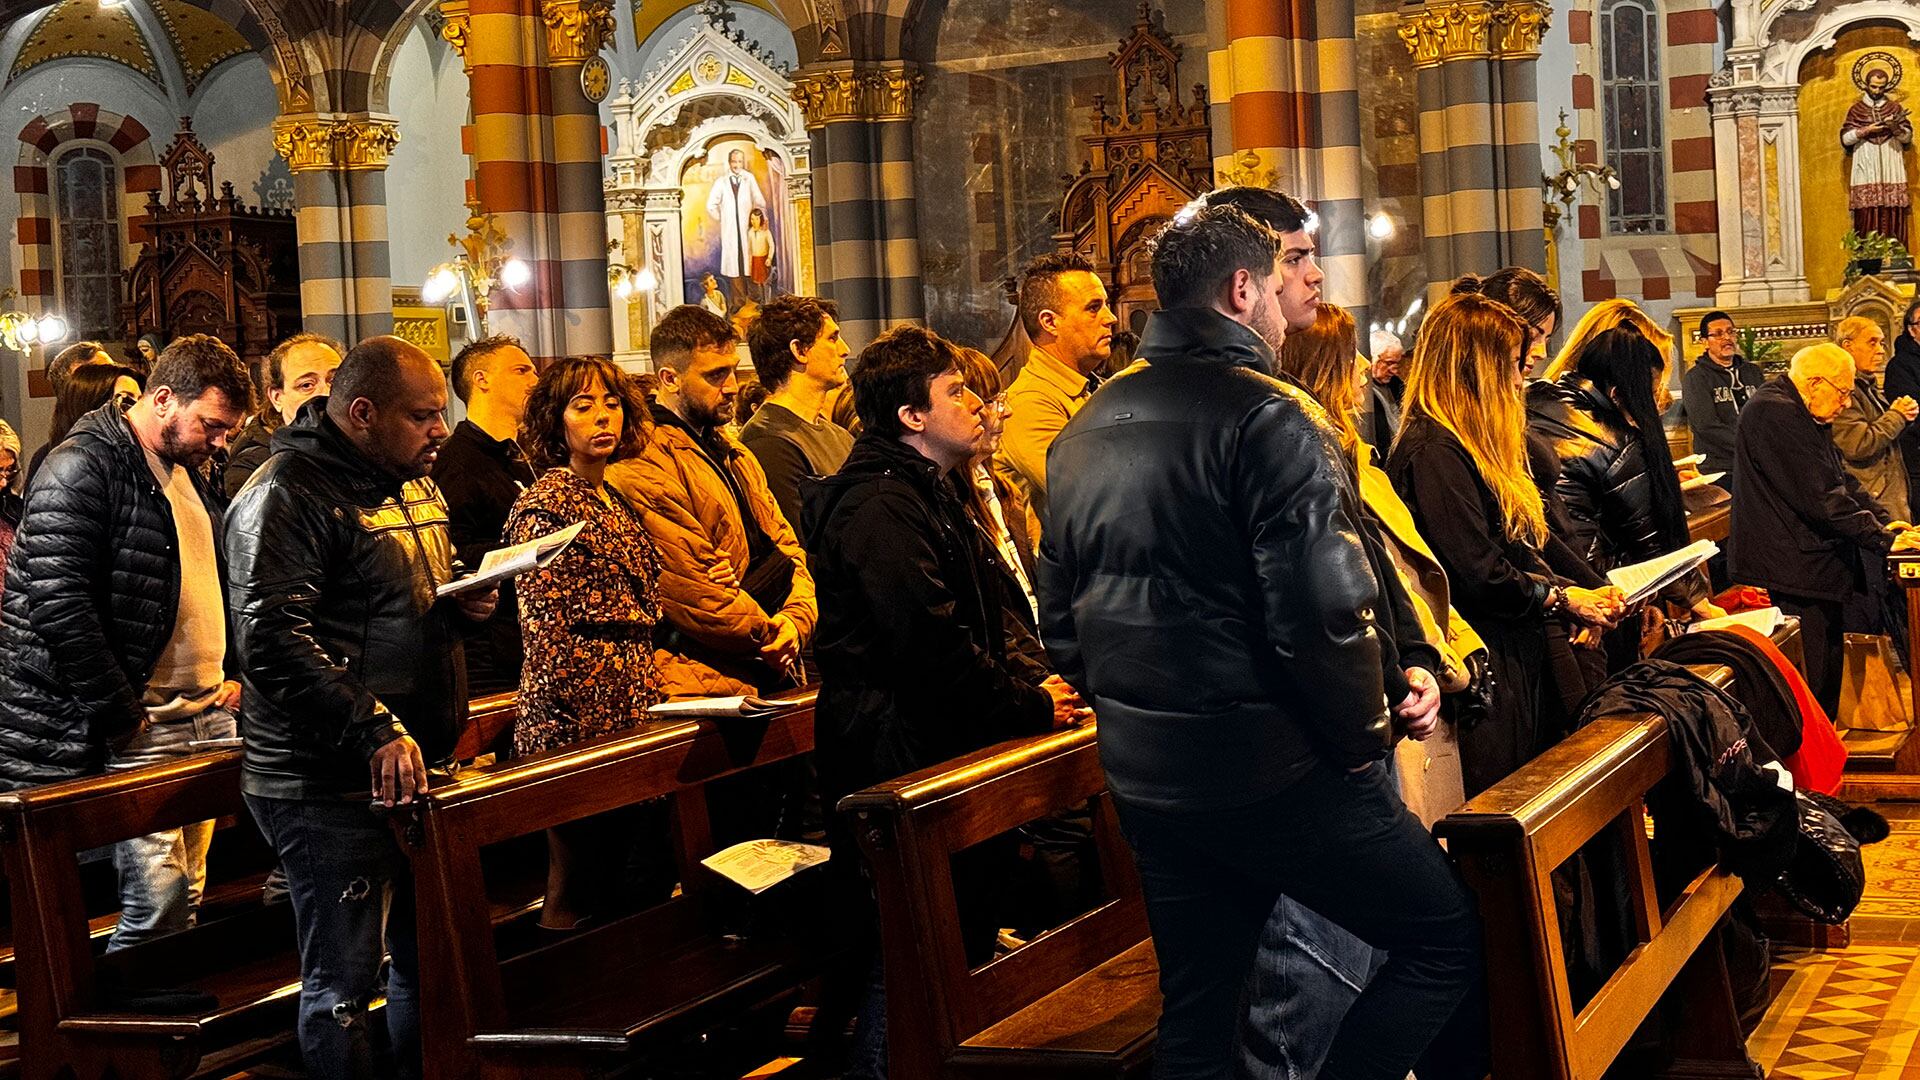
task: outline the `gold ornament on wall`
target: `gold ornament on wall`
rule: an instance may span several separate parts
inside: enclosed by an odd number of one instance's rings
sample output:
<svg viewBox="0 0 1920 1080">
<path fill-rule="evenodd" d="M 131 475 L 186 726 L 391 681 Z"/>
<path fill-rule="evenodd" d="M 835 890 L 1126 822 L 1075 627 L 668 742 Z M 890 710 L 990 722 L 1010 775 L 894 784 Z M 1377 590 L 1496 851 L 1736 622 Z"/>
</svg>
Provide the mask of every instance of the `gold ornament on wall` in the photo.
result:
<svg viewBox="0 0 1920 1080">
<path fill-rule="evenodd" d="M 885 121 L 910 121 L 913 117 L 915 96 L 925 80 L 923 75 L 898 67 L 878 69 L 839 68 L 799 73 L 794 76 L 791 94 L 805 115 L 807 128 L 815 128 L 831 122 L 854 120 Z"/>
<path fill-rule="evenodd" d="M 1450 61 L 1468 59 L 1527 59 L 1539 56 L 1541 40 L 1550 23 L 1551 8 L 1540 0 L 1437 0 L 1403 16 L 1398 34 L 1411 52 L 1417 68 L 1437 66 Z"/>
<path fill-rule="evenodd" d="M 617 26 L 612 7 L 612 0 L 542 0 L 542 17 L 548 29 L 547 38 L 548 61 L 552 64 L 583 64 L 600 52 L 613 39 Z"/>
</svg>

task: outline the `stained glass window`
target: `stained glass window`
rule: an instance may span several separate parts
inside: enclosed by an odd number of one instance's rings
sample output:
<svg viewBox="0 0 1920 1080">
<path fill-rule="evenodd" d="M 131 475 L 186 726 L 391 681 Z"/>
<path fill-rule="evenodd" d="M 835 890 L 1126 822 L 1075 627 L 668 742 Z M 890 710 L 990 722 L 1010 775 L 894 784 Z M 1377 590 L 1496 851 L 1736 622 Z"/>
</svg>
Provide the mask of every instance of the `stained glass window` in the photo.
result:
<svg viewBox="0 0 1920 1080">
<path fill-rule="evenodd" d="M 1601 0 L 1599 41 L 1603 98 L 1601 105 L 1606 161 L 1619 174 L 1620 188 L 1609 192 L 1607 225 L 1610 233 L 1659 233 L 1667 231 L 1665 150 L 1663 138 L 1658 9 L 1652 0 Z"/>
<path fill-rule="evenodd" d="M 118 169 L 113 158 L 103 150 L 85 146 L 65 152 L 54 164 L 61 308 L 76 338 L 116 338 L 121 336 L 122 266 Z"/>
</svg>

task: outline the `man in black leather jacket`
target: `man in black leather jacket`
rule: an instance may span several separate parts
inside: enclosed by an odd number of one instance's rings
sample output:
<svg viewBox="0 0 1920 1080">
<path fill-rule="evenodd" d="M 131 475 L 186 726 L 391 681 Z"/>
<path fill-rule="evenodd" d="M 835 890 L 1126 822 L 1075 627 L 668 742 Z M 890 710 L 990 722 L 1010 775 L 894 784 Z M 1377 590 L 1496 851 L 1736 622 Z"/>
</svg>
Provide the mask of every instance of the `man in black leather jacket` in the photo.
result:
<svg viewBox="0 0 1920 1080">
<path fill-rule="evenodd" d="M 297 1030 L 308 1073 L 331 1077 L 371 1076 L 365 1007 L 376 992 L 383 940 L 392 957 L 385 1014 L 400 1076 L 418 1073 L 417 987 L 411 882 L 406 859 L 368 804 L 369 795 L 389 806 L 409 802 L 427 788 L 425 763 L 449 756 L 466 703 L 458 620 L 484 620 L 498 599 L 495 591 L 435 601 L 434 589 L 452 579 L 447 507 L 428 473 L 445 438 L 445 380 L 428 354 L 396 337 L 376 337 L 350 350 L 335 374 L 331 396 L 312 400 L 274 438 L 272 454 L 229 511 L 226 543 L 231 605 L 248 706 L 242 786 L 247 803 L 286 870 L 301 945 L 303 985 Z"/>
<path fill-rule="evenodd" d="M 1274 378 L 1273 347 L 1284 338 L 1279 237 L 1236 208 L 1221 207 L 1186 213 L 1157 238 L 1152 274 L 1165 310 L 1152 316 L 1140 352 L 1150 365 L 1112 380 L 1068 425 L 1049 453 L 1050 504 L 1040 569 L 1043 638 L 1060 671 L 1100 716 L 1102 763 L 1145 888 L 1165 998 L 1156 1063 L 1162 1077 L 1228 1077 L 1234 1072 L 1241 993 L 1267 916 L 1281 893 L 1334 920 L 1390 957 L 1341 1025 L 1320 1075 L 1324 1078 L 1429 1076 L 1423 1052 L 1475 984 L 1479 938 L 1469 899 L 1435 842 L 1400 803 L 1382 766 L 1391 730 L 1374 615 L 1380 594 L 1348 509 L 1357 504 L 1330 428 L 1308 396 Z"/>
</svg>

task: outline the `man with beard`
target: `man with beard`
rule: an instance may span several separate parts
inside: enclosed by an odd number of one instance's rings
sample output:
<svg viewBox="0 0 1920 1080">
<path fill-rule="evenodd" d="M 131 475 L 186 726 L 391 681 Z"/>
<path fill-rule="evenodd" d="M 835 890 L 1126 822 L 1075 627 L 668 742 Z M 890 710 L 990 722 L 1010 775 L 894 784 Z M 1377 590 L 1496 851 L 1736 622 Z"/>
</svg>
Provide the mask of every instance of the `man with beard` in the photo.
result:
<svg viewBox="0 0 1920 1080">
<path fill-rule="evenodd" d="M 828 393 L 848 383 L 845 362 L 850 350 L 841 335 L 835 302 L 811 297 L 785 295 L 764 305 L 748 336 L 754 369 L 770 395 L 739 432 L 742 441 L 762 466 L 770 488 L 788 523 L 798 528 L 800 520 L 799 482 L 804 478 L 830 476 L 840 468 L 854 444 L 852 435 L 825 415 Z"/>
<path fill-rule="evenodd" d="M 1383 601 L 1354 513 L 1358 502 L 1333 433 L 1308 395 L 1272 377 L 1287 322 L 1316 290 L 1282 264 L 1300 245 L 1229 204 L 1184 212 L 1156 238 L 1151 274 L 1165 309 L 1151 317 L 1140 351 L 1148 366 L 1116 379 L 1068 424 L 1051 450 L 1052 501 L 1041 556 L 1042 636 L 1058 670 L 1100 716 L 1102 767 L 1142 878 L 1164 993 L 1156 1066 L 1163 1077 L 1227 1077 L 1236 1071 L 1244 989 L 1268 921 L 1283 894 L 1389 955 L 1340 1023 L 1319 1075 L 1331 1079 L 1453 1075 L 1422 1056 L 1475 984 L 1480 942 L 1470 900 L 1431 836 L 1398 800 L 1384 766 L 1393 725 L 1384 683 L 1391 653 L 1374 618 Z"/>
<path fill-rule="evenodd" d="M 211 335 L 191 335 L 175 341 L 161 354 L 145 393 L 124 415 L 112 400 L 82 418 L 45 461 L 42 478 L 29 492 L 7 573 L 0 674 L 0 789 L 15 789 L 108 770 L 128 769 L 187 756 L 195 740 L 233 737 L 241 687 L 234 681 L 219 560 L 220 500 L 200 478 L 200 468 L 227 441 L 252 404 L 252 385 L 245 363 Z M 116 949 L 189 927 L 202 892 L 212 821 L 122 841 L 114 847 L 123 914 L 108 948 Z"/>
<path fill-rule="evenodd" d="M 313 1076 L 355 1078 L 375 1076 L 366 1009 L 378 992 L 383 943 L 391 958 L 385 1018 L 398 1076 L 418 1076 L 418 993 L 412 885 L 407 859 L 367 801 L 406 804 L 427 790 L 426 764 L 450 757 L 466 707 L 461 631 L 493 613 L 498 589 L 470 591 L 436 601 L 435 589 L 453 578 L 447 506 L 429 473 L 447 436 L 445 379 L 431 356 L 390 335 L 368 339 L 350 351 L 336 370 L 330 396 L 313 398 L 273 437 L 273 453 L 230 508 L 226 545 L 231 612 L 247 700 L 242 789 L 249 808 L 286 872 L 301 954 L 302 984 L 296 1029 L 306 1069 Z"/>
<path fill-rule="evenodd" d="M 666 624 L 656 628 L 657 664 L 669 697 L 761 693 L 801 678 L 800 653 L 811 635 L 817 614 L 814 585 L 804 554 L 757 461 L 727 428 L 735 413 L 737 336 L 732 324 L 702 308 L 683 304 L 664 316 L 650 334 L 658 393 L 648 445 L 640 456 L 612 463 L 606 473 L 607 483 L 641 513 L 662 561 L 659 589 Z"/>
</svg>

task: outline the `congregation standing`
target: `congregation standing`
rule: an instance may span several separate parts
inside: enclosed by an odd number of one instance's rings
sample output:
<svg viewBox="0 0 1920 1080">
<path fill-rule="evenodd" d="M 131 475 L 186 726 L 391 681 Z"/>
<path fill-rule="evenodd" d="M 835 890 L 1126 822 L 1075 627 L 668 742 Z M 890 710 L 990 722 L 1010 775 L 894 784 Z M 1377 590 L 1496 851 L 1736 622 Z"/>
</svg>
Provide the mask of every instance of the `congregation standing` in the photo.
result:
<svg viewBox="0 0 1920 1080">
<path fill-rule="evenodd" d="M 481 338 L 442 367 L 400 338 L 289 337 L 254 372 L 214 337 L 180 337 L 133 367 L 87 341 L 54 359 L 54 436 L 31 461 L 0 426 L 0 551 L 10 548 L 0 609 L 0 786 L 10 789 L 170 760 L 238 735 L 246 806 L 275 854 L 301 944 L 300 1047 L 312 1076 L 375 1075 L 367 1009 L 384 993 L 387 1043 L 400 1076 L 418 1069 L 420 983 L 408 860 L 375 810 L 417 800 L 452 766 L 471 698 L 514 690 L 514 724 L 483 740 L 499 758 L 528 758 L 638 727 L 660 701 L 818 687 L 812 767 L 745 794 L 722 814 L 746 836 L 824 832 L 846 954 L 816 1033 L 852 1027 L 845 1076 L 887 1075 L 886 997 L 872 892 L 838 798 L 1001 741 L 1098 721 L 1101 762 L 1142 882 L 1161 971 L 1161 1076 L 1479 1077 L 1486 1066 L 1485 965 L 1472 897 L 1427 827 L 1570 734 L 1583 699 L 1638 656 L 1646 615 L 1604 575 L 1688 544 L 1684 478 L 1730 472 L 1734 522 L 1726 572 L 1800 618 L 1814 694 L 1832 709 L 1842 632 L 1883 628 L 1886 553 L 1920 545 L 1909 522 L 1920 371 L 1920 304 L 1890 350 L 1878 325 L 1853 319 L 1771 381 L 1740 355 L 1734 318 L 1716 311 L 1700 323 L 1705 351 L 1679 380 L 1701 468 L 1675 464 L 1666 439 L 1672 341 L 1630 301 L 1589 310 L 1550 358 L 1561 300 L 1532 270 L 1499 267 L 1457 282 L 1407 344 L 1380 331 L 1363 357 L 1353 316 L 1326 300 L 1307 208 L 1270 189 L 1224 188 L 1179 214 L 1156 238 L 1150 270 L 1161 307 L 1116 362 L 1117 312 L 1093 264 L 1072 253 L 1038 257 L 1020 275 L 1016 312 L 1031 348 L 1006 366 L 920 326 L 892 327 L 852 357 L 829 299 L 760 295 L 769 274 L 752 220 L 723 276 L 762 301 L 744 333 L 706 301 L 669 310 L 651 330 L 653 374 L 645 380 L 600 357 L 535 362 L 513 338 Z M 660 870 L 661 812 L 548 829 L 542 932 L 565 935 L 675 884 L 630 880 Z M 991 844 L 954 862 L 968 960 L 991 959 L 1003 931 L 1072 907 L 1091 831 L 1069 812 L 1028 826 L 1021 843 L 1068 871 L 1014 902 L 971 902 L 1002 890 L 1009 849 Z M 122 913 L 110 949 L 192 925 L 214 836 L 210 821 L 115 846 Z M 497 549 L 577 529 L 558 558 L 503 585 L 439 594 Z M 1681 621 L 1722 614 L 1705 571 L 1665 589 L 1654 604 Z M 742 343 L 765 398 L 738 423 Z M 467 416 L 446 426 L 449 384 Z"/>
</svg>

